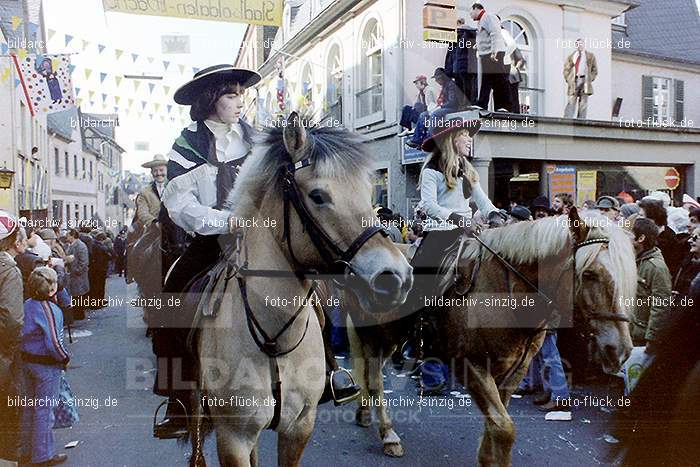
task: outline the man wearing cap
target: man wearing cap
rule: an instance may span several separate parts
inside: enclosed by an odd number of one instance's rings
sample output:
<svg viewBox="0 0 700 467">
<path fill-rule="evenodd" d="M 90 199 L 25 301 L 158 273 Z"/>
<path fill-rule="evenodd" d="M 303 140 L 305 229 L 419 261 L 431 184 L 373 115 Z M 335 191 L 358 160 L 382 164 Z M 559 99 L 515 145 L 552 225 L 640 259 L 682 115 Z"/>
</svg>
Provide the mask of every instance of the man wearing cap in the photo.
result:
<svg viewBox="0 0 700 467">
<path fill-rule="evenodd" d="M 620 215 L 620 205 L 617 199 L 611 196 L 602 196 L 596 201 L 595 209 L 599 211 L 612 222 L 617 222 Z"/>
<path fill-rule="evenodd" d="M 428 86 L 427 77 L 424 75 L 417 75 L 413 82 L 418 90 L 418 94 L 414 106 L 403 106 L 400 124 L 405 130 L 397 136 L 402 137 L 408 135 L 413 126 L 417 123 L 420 115 L 426 110 L 430 112 L 434 110 L 437 106 L 436 101 L 435 94 L 432 88 Z"/>
<path fill-rule="evenodd" d="M 432 77 L 442 88 L 436 102 L 437 106 L 434 110 L 430 111 L 427 110 L 419 116 L 416 128 L 413 137 L 406 144 L 410 147 L 419 149 L 427 137 L 440 130 L 441 123 L 446 115 L 458 111 L 460 98 L 459 99 L 460 92 L 455 83 L 446 73 L 444 68 L 437 67 Z"/>
<path fill-rule="evenodd" d="M 150 169 L 153 180 L 149 185 L 141 190 L 136 199 L 136 216 L 143 228 L 147 228 L 152 222 L 156 222 L 160 213 L 161 203 L 161 197 L 165 187 L 167 176 L 167 160 L 162 154 L 156 154 L 152 160 L 140 165 L 144 168 Z"/>
<path fill-rule="evenodd" d="M 0 210 L 0 415 L 3 426 L 0 430 L 0 459 L 11 461 L 16 461 L 18 457 L 17 448 L 18 448 L 17 437 L 19 430 L 19 407 L 9 407 L 7 403 L 8 399 L 17 394 L 16 386 L 19 376 L 17 371 L 15 359 L 20 347 L 24 319 L 23 304 L 23 283 L 22 276 L 15 261 L 15 257 L 23 253 L 27 247 L 26 235 L 24 230 L 18 223 L 15 217 L 5 211 Z"/>
<path fill-rule="evenodd" d="M 553 213 L 548 197 L 542 195 L 537 197 L 531 202 L 530 209 L 534 220 L 536 220 L 547 217 L 551 216 Z"/>
<path fill-rule="evenodd" d="M 512 224 L 519 222 L 532 220 L 532 216 L 531 211 L 526 207 L 521 205 L 517 205 L 512 208 L 510 212 L 509 211 L 510 218 L 507 223 Z"/>
</svg>

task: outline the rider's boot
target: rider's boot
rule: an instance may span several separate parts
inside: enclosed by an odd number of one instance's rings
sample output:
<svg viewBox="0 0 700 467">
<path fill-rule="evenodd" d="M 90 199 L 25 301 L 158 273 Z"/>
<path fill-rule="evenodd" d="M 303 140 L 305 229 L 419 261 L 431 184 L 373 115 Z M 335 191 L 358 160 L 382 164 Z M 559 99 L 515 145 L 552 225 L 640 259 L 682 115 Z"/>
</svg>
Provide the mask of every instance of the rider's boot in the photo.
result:
<svg viewBox="0 0 700 467">
<path fill-rule="evenodd" d="M 168 439 L 179 438 L 182 436 L 187 434 L 187 420 L 184 406 L 177 398 L 171 397 L 168 401 L 165 417 L 162 421 L 154 425 L 153 435 L 157 438 L 162 439 Z"/>
</svg>

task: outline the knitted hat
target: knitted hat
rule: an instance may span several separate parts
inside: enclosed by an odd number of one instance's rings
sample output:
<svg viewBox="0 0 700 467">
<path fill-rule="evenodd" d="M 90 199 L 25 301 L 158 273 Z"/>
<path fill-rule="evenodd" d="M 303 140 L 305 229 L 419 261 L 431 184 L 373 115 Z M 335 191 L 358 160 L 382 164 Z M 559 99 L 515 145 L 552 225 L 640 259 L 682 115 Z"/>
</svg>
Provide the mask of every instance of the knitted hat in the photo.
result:
<svg viewBox="0 0 700 467">
<path fill-rule="evenodd" d="M 16 218 L 6 211 L 0 209 L 0 241 L 10 236 L 14 231 L 17 227 L 18 223 Z"/>
</svg>

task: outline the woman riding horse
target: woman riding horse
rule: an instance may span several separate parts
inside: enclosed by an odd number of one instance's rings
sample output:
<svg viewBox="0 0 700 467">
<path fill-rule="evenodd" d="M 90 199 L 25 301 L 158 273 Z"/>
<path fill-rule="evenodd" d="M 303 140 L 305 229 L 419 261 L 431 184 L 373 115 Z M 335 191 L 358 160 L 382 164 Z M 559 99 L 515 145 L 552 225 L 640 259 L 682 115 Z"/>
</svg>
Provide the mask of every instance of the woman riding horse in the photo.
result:
<svg viewBox="0 0 700 467">
<path fill-rule="evenodd" d="M 411 263 L 414 268 L 414 286 L 405 306 L 411 307 L 411 312 L 423 308 L 427 297 L 439 293 L 436 289 L 436 276 L 440 270 L 440 264 L 444 264 L 445 252 L 450 250 L 454 253 L 452 246 L 458 244 L 460 236 L 466 232 L 469 236 L 473 230 L 471 219 L 472 215 L 470 201 L 473 200 L 485 218 L 495 218 L 499 212 L 489 199 L 479 184 L 479 175 L 469 161 L 471 154 L 472 137 L 480 130 L 481 122 L 477 119 L 453 119 L 445 120 L 440 131 L 424 142 L 422 149 L 431 153 L 424 164 L 419 179 L 421 198 L 419 209 L 426 213 L 428 219 L 424 226 L 423 239 Z M 424 383 L 428 392 L 441 390 L 446 382 L 446 376 L 441 365 L 428 360 L 423 366 Z"/>
<path fill-rule="evenodd" d="M 223 64 L 206 68 L 195 74 L 193 79 L 177 90 L 174 96 L 176 103 L 190 106 L 190 117 L 194 122 L 183 130 L 168 155 L 168 174 L 170 181 L 162 195 L 165 217 L 172 221 L 171 229 L 181 229 L 194 235 L 193 240 L 168 272 L 163 289 L 165 293 L 180 294 L 188 289 L 194 278 L 200 277 L 212 268 L 221 255 L 220 236 L 232 233 L 238 224 L 229 210 L 224 207 L 241 166 L 251 152 L 255 130 L 241 118 L 244 90 L 260 81 L 261 77 L 256 72 Z M 160 358 L 154 392 L 168 397 L 168 405 L 165 419 L 155 427 L 154 435 L 160 438 L 172 438 L 186 434 L 186 414 L 191 414 L 190 393 L 197 380 L 195 359 L 188 348 L 187 341 L 193 316 L 185 309 L 168 307 L 154 327 L 153 340 L 154 353 Z M 360 393 L 353 383 L 345 387 L 334 387 L 335 394 Z M 177 237 L 176 233 L 165 231 L 163 239 Z M 181 376 L 181 381 L 174 380 L 174 375 Z M 168 230 L 169 222 L 164 222 L 164 229 Z"/>
</svg>

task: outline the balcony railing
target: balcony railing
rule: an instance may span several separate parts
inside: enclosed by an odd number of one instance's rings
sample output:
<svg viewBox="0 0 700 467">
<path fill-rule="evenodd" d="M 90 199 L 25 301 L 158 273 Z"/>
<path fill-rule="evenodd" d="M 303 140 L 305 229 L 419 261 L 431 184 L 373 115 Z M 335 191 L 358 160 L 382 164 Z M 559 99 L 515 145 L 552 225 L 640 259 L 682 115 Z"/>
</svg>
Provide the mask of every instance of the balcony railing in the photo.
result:
<svg viewBox="0 0 700 467">
<path fill-rule="evenodd" d="M 383 87 L 381 83 L 378 83 L 368 88 L 356 93 L 357 117 L 359 119 L 369 118 L 381 113 L 383 110 Z"/>
</svg>

